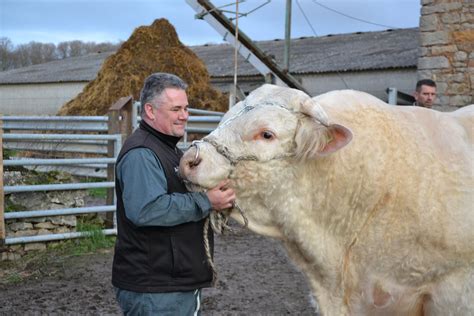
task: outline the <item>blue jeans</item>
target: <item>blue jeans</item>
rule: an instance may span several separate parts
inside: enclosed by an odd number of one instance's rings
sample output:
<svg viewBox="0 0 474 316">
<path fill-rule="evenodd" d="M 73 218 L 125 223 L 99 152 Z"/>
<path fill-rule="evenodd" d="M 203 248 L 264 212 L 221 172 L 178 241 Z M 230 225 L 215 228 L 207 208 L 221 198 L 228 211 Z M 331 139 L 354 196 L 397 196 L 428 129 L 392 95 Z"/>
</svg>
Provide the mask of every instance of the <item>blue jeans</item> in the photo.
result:
<svg viewBox="0 0 474 316">
<path fill-rule="evenodd" d="M 157 316 L 185 316 L 200 315 L 201 297 L 201 290 L 197 290 L 188 292 L 152 293 L 145 293 L 133 292 L 117 288 L 115 288 L 116 298 L 125 316 Z"/>
</svg>

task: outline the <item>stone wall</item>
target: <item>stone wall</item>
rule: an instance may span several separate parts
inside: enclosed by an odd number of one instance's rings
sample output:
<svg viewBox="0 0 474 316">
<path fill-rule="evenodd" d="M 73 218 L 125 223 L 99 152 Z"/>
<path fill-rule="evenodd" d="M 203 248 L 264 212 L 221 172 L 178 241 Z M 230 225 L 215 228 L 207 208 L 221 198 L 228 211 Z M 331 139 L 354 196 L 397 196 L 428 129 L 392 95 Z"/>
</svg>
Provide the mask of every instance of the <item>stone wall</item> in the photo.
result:
<svg viewBox="0 0 474 316">
<path fill-rule="evenodd" d="M 438 97 L 436 105 L 453 109 L 474 103 L 474 0 L 421 0 L 420 37 L 420 48 L 418 62 L 418 79 L 431 78 L 437 83 Z"/>
<path fill-rule="evenodd" d="M 69 191 L 56 191 L 34 192 L 11 193 L 5 195 L 5 212 L 14 211 L 49 210 L 83 207 L 86 205 L 87 190 L 71 190 Z M 91 214 L 35 217 L 29 218 L 9 219 L 5 220 L 5 229 L 7 238 L 24 237 L 51 234 L 61 234 L 65 233 L 76 232 L 79 217 L 80 218 L 93 218 L 95 222 L 102 219 L 95 213 Z M 27 243 L 4 246 L 0 247 L 0 261 L 7 260 L 15 260 L 33 250 L 45 250 L 48 244 L 54 244 L 59 242 L 52 241 L 47 242 L 39 242 Z M 38 181 L 44 177 L 44 174 L 37 173 L 33 173 L 26 171 L 5 171 L 3 175 L 5 185 L 9 186 L 24 185 L 26 181 Z M 60 183 L 64 181 L 71 182 L 76 182 L 69 174 L 57 173 L 49 176 L 54 176 L 54 183 Z"/>
</svg>

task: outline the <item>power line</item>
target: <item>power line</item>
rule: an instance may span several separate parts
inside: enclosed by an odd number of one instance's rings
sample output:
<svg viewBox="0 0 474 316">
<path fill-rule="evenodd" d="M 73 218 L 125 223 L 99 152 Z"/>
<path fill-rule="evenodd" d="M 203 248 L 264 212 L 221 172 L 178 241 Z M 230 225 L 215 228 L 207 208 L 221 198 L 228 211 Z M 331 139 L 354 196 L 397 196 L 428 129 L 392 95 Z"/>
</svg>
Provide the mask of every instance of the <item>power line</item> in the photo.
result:
<svg viewBox="0 0 474 316">
<path fill-rule="evenodd" d="M 338 11 L 320 3 L 315 0 L 312 0 L 312 2 L 328 10 L 346 17 L 351 19 L 359 21 L 365 23 L 374 25 L 388 28 L 393 29 L 397 29 L 397 27 L 390 26 L 372 22 L 366 20 L 351 16 L 342 12 Z"/>
<path fill-rule="evenodd" d="M 304 18 L 310 27 L 312 31 L 315 36 L 319 36 L 318 35 L 310 22 L 301 6 L 300 5 L 299 1 L 297 0 L 296 1 L 297 5 L 299 8 Z"/>
<path fill-rule="evenodd" d="M 313 32 L 313 33 L 316 37 L 318 36 L 316 32 L 311 23 L 307 17 L 298 0 L 296 0 L 297 5 L 306 21 L 310 27 Z M 342 76 L 342 74 L 338 71 L 336 71 L 337 76 L 339 77 L 344 84 L 347 89 L 349 88 L 348 84 L 347 83 Z"/>
</svg>

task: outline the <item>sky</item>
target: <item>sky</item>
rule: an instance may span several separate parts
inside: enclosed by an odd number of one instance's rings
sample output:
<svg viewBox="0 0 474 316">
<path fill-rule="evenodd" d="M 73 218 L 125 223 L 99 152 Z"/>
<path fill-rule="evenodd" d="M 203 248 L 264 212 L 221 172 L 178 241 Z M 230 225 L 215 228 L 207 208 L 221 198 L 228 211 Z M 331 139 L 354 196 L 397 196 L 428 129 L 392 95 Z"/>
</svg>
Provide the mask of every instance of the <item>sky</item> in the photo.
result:
<svg viewBox="0 0 474 316">
<path fill-rule="evenodd" d="M 155 19 L 165 18 L 174 26 L 182 43 L 186 45 L 198 45 L 224 42 L 222 36 L 203 20 L 195 19 L 195 12 L 185 0 L 0 0 L 0 37 L 7 37 L 16 45 L 33 41 L 57 44 L 64 41 L 80 40 L 86 42 L 111 42 L 126 41 L 137 27 L 151 24 Z M 376 31 L 392 28 L 403 28 L 418 27 L 420 12 L 420 0 L 292 0 L 291 38 L 306 36 L 321 36 L 329 34 Z M 244 33 L 253 40 L 285 39 L 285 16 L 286 0 L 247 0 L 239 3 L 239 12 L 245 14 L 238 19 L 239 30 Z M 236 8 L 235 0 L 210 0 L 217 7 L 228 5 L 224 9 L 235 12 Z M 234 17 L 235 13 L 225 13 L 230 17 Z"/>
</svg>

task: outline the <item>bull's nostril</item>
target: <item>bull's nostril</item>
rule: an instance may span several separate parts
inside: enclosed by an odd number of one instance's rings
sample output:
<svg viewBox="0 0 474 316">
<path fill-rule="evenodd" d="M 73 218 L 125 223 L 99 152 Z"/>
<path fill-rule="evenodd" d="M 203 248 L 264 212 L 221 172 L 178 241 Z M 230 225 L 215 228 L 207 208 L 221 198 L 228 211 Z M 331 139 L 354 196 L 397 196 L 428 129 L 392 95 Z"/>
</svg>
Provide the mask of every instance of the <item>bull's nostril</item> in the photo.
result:
<svg viewBox="0 0 474 316">
<path fill-rule="evenodd" d="M 202 161 L 201 158 L 197 158 L 197 159 L 192 160 L 188 162 L 189 167 L 192 168 L 193 168 L 199 165 L 201 162 Z"/>
</svg>

